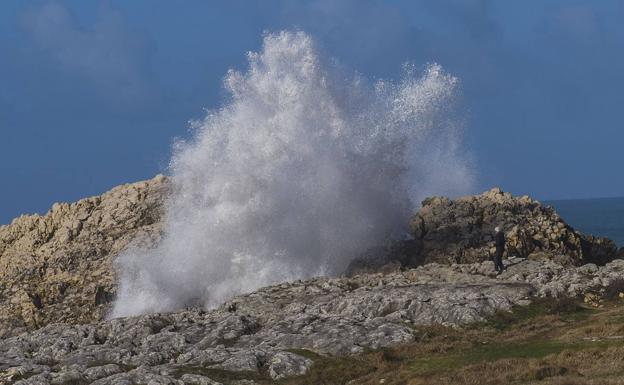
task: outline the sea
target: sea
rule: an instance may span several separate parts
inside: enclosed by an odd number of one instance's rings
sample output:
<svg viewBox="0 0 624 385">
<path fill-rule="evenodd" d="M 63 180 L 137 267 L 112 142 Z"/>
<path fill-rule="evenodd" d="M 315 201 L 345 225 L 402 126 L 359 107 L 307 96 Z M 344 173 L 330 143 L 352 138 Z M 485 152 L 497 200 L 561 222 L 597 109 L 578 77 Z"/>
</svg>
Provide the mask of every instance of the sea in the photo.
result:
<svg viewBox="0 0 624 385">
<path fill-rule="evenodd" d="M 624 197 L 620 198 L 577 199 L 545 201 L 542 203 L 552 206 L 566 222 L 574 228 L 584 233 L 588 233 L 597 236 L 607 237 L 613 240 L 620 247 L 624 247 Z"/>
</svg>

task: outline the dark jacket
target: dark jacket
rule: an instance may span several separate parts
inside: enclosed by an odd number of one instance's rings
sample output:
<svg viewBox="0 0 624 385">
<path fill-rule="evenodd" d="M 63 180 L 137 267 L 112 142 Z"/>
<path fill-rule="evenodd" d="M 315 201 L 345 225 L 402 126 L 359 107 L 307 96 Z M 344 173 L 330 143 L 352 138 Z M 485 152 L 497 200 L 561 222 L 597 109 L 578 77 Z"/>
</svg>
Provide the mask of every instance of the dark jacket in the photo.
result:
<svg viewBox="0 0 624 385">
<path fill-rule="evenodd" d="M 496 248 L 497 251 L 504 251 L 505 247 L 505 238 L 504 233 L 503 231 L 499 231 L 495 236 Z"/>
</svg>

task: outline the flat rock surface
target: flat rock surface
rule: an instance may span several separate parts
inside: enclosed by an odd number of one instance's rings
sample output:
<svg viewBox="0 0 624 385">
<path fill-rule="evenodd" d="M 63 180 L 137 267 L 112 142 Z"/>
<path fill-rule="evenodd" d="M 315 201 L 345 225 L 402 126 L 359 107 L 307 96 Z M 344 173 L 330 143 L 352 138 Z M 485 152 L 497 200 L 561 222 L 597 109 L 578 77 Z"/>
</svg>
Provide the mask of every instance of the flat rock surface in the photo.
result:
<svg viewBox="0 0 624 385">
<path fill-rule="evenodd" d="M 516 258 L 505 261 L 509 268 L 501 275 L 493 275 L 491 262 L 449 266 L 433 264 L 402 272 L 362 275 L 349 278 L 318 278 L 266 287 L 252 293 L 239 296 L 213 310 L 192 309 L 166 314 L 156 314 L 116 319 L 83 325 L 51 324 L 33 332 L 0 340 L 0 374 L 6 383 L 52 384 L 73 381 L 104 384 L 185 383 L 211 384 L 218 383 L 208 375 L 210 370 L 264 374 L 276 379 L 304 373 L 314 361 L 297 353 L 301 348 L 323 355 L 345 355 L 414 341 L 414 326 L 431 324 L 458 325 L 481 321 L 496 310 L 508 310 L 515 304 L 528 304 L 532 295 L 577 294 L 608 283 L 624 275 L 624 260 L 616 260 L 604 266 L 565 267 L 552 261 L 538 261 Z M 195 368 L 203 368 L 203 374 L 197 374 Z"/>
</svg>

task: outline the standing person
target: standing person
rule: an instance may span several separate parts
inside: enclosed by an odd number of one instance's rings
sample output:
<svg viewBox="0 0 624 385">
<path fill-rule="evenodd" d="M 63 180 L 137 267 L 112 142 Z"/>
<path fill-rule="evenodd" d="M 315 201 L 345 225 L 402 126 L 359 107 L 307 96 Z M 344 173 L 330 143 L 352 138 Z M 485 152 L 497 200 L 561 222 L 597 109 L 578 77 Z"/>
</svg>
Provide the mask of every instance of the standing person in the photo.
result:
<svg viewBox="0 0 624 385">
<path fill-rule="evenodd" d="M 503 255 L 505 248 L 505 237 L 504 233 L 498 225 L 495 229 L 495 237 L 496 251 L 494 259 L 494 264 L 495 269 L 499 274 L 503 272 L 504 266 L 502 260 Z"/>
</svg>

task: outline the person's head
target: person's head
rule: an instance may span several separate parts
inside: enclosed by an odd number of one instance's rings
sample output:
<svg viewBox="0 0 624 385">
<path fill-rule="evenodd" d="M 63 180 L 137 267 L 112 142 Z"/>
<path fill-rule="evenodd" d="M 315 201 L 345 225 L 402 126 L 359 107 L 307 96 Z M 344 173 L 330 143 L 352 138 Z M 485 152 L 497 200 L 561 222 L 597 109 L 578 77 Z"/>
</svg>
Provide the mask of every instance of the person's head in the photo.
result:
<svg viewBox="0 0 624 385">
<path fill-rule="evenodd" d="M 496 233 L 500 232 L 501 230 L 499 226 L 496 226 L 494 230 L 495 230 Z"/>
</svg>

